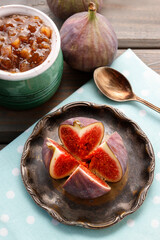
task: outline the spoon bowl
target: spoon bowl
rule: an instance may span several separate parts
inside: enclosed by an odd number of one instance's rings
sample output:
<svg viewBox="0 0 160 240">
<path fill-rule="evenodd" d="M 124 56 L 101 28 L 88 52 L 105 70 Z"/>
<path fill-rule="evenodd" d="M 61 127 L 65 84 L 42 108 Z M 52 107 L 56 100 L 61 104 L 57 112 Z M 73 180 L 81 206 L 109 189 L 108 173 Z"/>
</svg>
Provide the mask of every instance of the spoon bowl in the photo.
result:
<svg viewBox="0 0 160 240">
<path fill-rule="evenodd" d="M 120 102 L 127 101 L 134 101 L 132 100 L 138 101 L 146 105 L 154 110 L 158 112 L 160 112 L 160 108 L 157 107 L 143 99 L 135 95 L 129 82 L 127 78 L 122 74 L 116 70 L 112 68 L 108 67 L 99 67 L 101 68 L 97 68 L 94 72 L 94 79 L 95 83 L 98 88 L 104 95 L 112 100 Z"/>
</svg>

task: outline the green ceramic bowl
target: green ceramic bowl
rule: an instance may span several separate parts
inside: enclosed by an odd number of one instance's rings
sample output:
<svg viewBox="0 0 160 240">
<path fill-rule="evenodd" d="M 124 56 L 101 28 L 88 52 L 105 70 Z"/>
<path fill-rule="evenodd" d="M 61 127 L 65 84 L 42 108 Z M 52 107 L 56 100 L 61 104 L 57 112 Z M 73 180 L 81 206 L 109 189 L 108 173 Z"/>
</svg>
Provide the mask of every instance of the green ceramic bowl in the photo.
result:
<svg viewBox="0 0 160 240">
<path fill-rule="evenodd" d="M 52 20 L 48 16 L 42 12 L 34 8 L 23 5 L 9 5 L 0 7 L 0 15 L 1 17 L 15 14 L 39 16 L 47 26 L 49 26 L 52 30 L 52 48 L 50 53 L 46 60 L 42 64 L 37 67 L 25 72 L 16 73 L 12 73 L 0 70 L 0 105 L 10 108 L 15 109 L 26 109 L 35 107 L 47 101 L 55 93 L 59 86 L 61 80 L 63 69 L 63 59 L 62 52 L 60 46 L 60 37 L 59 32 L 56 26 Z"/>
</svg>

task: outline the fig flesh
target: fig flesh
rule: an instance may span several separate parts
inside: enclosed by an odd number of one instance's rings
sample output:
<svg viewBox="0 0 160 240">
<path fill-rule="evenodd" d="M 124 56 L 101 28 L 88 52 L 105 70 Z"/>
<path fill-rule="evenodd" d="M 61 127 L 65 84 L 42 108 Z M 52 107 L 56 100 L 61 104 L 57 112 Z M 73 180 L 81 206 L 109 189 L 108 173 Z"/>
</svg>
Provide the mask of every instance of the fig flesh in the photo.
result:
<svg viewBox="0 0 160 240">
<path fill-rule="evenodd" d="M 104 127 L 102 123 L 97 121 L 97 120 L 89 118 L 77 117 L 78 118 L 73 118 L 69 119 L 61 124 L 59 128 L 59 136 L 61 141 L 67 150 L 75 157 L 80 160 L 81 160 L 95 149 L 101 142 L 104 135 Z"/>
<path fill-rule="evenodd" d="M 51 10 L 54 14 L 56 16 L 61 19 L 67 19 L 67 18 L 75 13 L 85 11 L 87 11 L 88 7 L 88 5 L 90 2 L 90 0 L 67 0 L 67 2 L 66 4 L 66 0 L 60 0 L 62 1 L 56 0 L 47 0 L 48 5 Z M 101 8 L 103 3 L 103 0 L 91 0 L 96 4 L 97 10 L 98 11 L 100 11 Z"/>
<path fill-rule="evenodd" d="M 115 133 L 111 135 L 108 139 L 108 140 L 103 143 L 95 150 L 88 156 L 87 155 L 86 160 L 90 160 L 89 168 L 92 172 L 105 181 L 112 182 L 116 182 L 120 181 L 126 170 L 128 158 L 126 150 L 121 137 L 120 136 L 116 131 Z"/>
<path fill-rule="evenodd" d="M 61 146 L 53 140 L 49 138 L 46 138 L 43 144 L 42 151 L 42 158 L 45 165 L 51 177 L 55 179 L 60 179 L 70 175 L 75 169 L 79 164 L 79 162 L 70 154 Z"/>
<path fill-rule="evenodd" d="M 84 12 L 78 13 L 73 15 L 64 22 L 60 30 L 61 39 L 61 43 L 64 59 L 72 68 L 82 71 L 88 72 L 93 71 L 98 67 L 103 66 L 110 65 L 113 61 L 116 54 L 118 45 L 117 38 L 116 34 L 113 28 L 109 22 L 105 17 L 98 13 L 96 13 L 96 9 L 95 4 L 91 2 L 88 8 L 88 12 Z"/>
<path fill-rule="evenodd" d="M 82 199 L 93 199 L 101 196 L 109 192 L 111 189 L 109 185 L 100 179 L 88 170 L 88 169 L 81 165 L 79 165 L 66 181 L 63 186 L 63 187 L 65 190 L 67 192 L 73 195 Z"/>
</svg>

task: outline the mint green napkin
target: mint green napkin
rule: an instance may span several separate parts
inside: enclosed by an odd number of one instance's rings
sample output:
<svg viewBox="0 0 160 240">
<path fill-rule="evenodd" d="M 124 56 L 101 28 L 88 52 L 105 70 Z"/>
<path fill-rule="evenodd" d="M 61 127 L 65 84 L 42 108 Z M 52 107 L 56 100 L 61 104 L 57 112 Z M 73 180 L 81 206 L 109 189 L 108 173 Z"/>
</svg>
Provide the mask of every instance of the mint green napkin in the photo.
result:
<svg viewBox="0 0 160 240">
<path fill-rule="evenodd" d="M 77 227 L 64 225 L 51 218 L 48 213 L 36 205 L 24 187 L 20 174 L 20 161 L 23 148 L 25 142 L 33 130 L 33 126 L 27 130 L 0 152 L 0 239 L 13 240 L 49 240 L 53 239 L 58 240 L 72 240 L 107 239 L 111 240 L 124 239 L 133 240 L 137 239 L 146 240 L 156 240 L 160 239 L 160 114 L 148 108 L 140 103 L 135 102 L 117 103 L 110 100 L 103 96 L 96 87 L 92 79 L 79 89 L 56 108 L 58 108 L 68 103 L 76 101 L 87 101 L 94 102 L 98 104 L 109 104 L 119 109 L 139 125 L 149 138 L 153 146 L 156 159 L 156 164 L 155 175 L 153 183 L 142 206 L 134 213 L 128 216 L 119 223 L 109 228 L 98 230 L 93 230 Z M 160 76 L 149 68 L 129 49 L 114 61 L 112 67 L 123 73 L 130 81 L 133 87 L 134 92 L 139 96 L 155 104 L 160 106 Z"/>
</svg>

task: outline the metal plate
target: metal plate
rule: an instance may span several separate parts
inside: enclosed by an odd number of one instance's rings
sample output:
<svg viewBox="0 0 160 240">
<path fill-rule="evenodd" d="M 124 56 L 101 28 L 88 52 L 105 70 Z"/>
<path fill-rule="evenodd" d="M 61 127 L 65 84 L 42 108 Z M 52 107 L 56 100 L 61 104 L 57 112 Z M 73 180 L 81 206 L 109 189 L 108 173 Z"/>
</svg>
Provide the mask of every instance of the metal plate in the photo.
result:
<svg viewBox="0 0 160 240">
<path fill-rule="evenodd" d="M 128 118 L 118 110 L 112 107 L 105 105 L 98 105 L 87 102 L 76 102 L 67 105 L 41 119 L 37 124 L 25 145 L 21 161 L 21 173 L 24 184 L 29 193 L 37 204 L 46 210 L 53 217 L 64 224 L 80 226 L 88 228 L 95 228 L 95 229 L 107 227 L 119 222 L 121 220 L 127 215 L 136 211 L 142 204 L 146 196 L 148 189 L 152 183 L 155 165 L 155 160 L 152 146 L 144 132 L 140 129 L 138 125 Z M 58 128 L 60 123 L 69 118 L 78 117 L 78 116 L 89 117 L 99 120 L 104 124 L 106 134 L 110 134 L 116 131 L 121 135 L 127 150 L 129 157 L 127 170 L 121 181 L 110 184 L 112 189 L 108 194 L 93 200 L 85 200 L 79 199 L 68 194 L 63 190 L 62 186 L 63 180 L 55 180 L 50 177 L 42 161 L 41 151 L 43 142 L 45 137 L 49 137 L 60 143 L 58 135 Z"/>
</svg>

